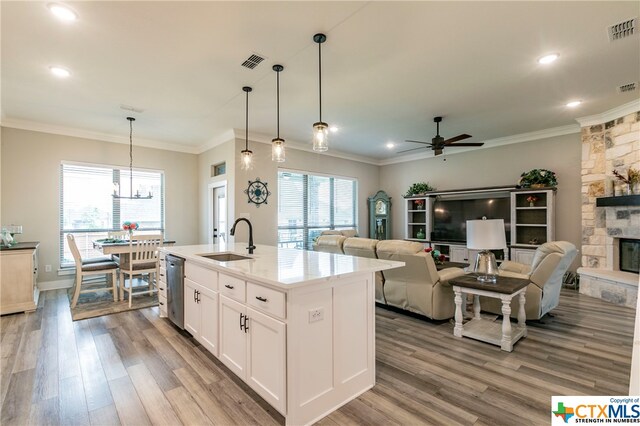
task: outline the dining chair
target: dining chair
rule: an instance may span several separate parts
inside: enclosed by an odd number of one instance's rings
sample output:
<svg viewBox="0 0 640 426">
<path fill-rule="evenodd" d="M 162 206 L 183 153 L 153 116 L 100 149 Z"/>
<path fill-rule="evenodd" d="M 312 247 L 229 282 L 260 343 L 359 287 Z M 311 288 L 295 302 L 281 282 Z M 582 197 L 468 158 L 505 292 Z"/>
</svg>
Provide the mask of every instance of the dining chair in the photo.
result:
<svg viewBox="0 0 640 426">
<path fill-rule="evenodd" d="M 83 293 L 95 292 L 107 290 L 113 292 L 114 302 L 118 300 L 118 292 L 116 284 L 116 272 L 118 265 L 114 262 L 110 260 L 95 260 L 91 259 L 83 261 L 79 251 L 73 234 L 67 234 L 67 240 L 74 259 L 76 270 L 75 288 L 71 304 L 72 309 L 76 306 L 80 294 Z M 85 276 L 105 275 L 111 277 L 111 285 L 106 287 L 93 287 L 83 290 L 81 288 L 83 284 L 87 284 L 84 280 Z"/>
<path fill-rule="evenodd" d="M 157 287 L 155 281 L 157 279 L 159 267 L 158 260 L 158 248 L 162 246 L 164 237 L 160 234 L 154 234 L 152 235 L 137 235 L 131 236 L 129 243 L 129 251 L 121 258 L 120 267 L 120 278 L 119 282 L 120 292 L 120 299 L 124 300 L 124 292 L 128 292 L 129 306 L 131 308 L 133 295 L 150 294 L 157 292 Z M 148 274 L 148 289 L 144 291 L 134 291 L 134 275 Z M 124 275 L 128 276 L 128 288 L 127 281 Z"/>
<path fill-rule="evenodd" d="M 107 238 L 112 239 L 126 240 L 127 236 L 129 235 L 129 231 L 120 230 L 118 231 L 109 231 L 107 237 Z M 111 254 L 111 259 L 117 263 L 120 263 L 120 259 L 119 254 Z"/>
</svg>

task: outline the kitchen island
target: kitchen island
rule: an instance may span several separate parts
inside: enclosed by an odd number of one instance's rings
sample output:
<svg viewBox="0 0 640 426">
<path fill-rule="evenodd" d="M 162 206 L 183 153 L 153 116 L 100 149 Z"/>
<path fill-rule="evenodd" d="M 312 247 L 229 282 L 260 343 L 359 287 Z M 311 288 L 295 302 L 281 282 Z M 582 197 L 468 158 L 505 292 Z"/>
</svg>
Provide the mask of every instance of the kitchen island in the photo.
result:
<svg viewBox="0 0 640 426">
<path fill-rule="evenodd" d="M 374 291 L 375 271 L 404 266 L 399 262 L 258 245 L 254 254 L 247 254 L 246 243 L 163 247 L 161 251 L 160 288 L 167 285 L 161 281 L 167 274 L 166 253 L 184 259 L 184 326 L 198 341 L 285 417 L 287 425 L 311 424 L 373 387 L 375 383 L 375 336 Z M 171 306 L 171 300 L 164 300 L 161 291 L 160 302 Z M 211 259 L 220 253 L 225 261 Z"/>
</svg>

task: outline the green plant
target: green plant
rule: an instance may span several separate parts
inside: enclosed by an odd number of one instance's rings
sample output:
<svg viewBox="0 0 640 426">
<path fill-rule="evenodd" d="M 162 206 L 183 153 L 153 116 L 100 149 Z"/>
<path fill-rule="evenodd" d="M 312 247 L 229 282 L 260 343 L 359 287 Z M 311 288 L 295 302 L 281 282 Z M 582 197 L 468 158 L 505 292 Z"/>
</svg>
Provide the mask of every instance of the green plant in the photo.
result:
<svg viewBox="0 0 640 426">
<path fill-rule="evenodd" d="M 552 171 L 545 169 L 533 169 L 528 172 L 522 173 L 518 184 L 523 187 L 529 187 L 532 185 L 543 185 L 549 187 L 553 187 L 557 186 L 557 179 L 556 174 Z"/>
<path fill-rule="evenodd" d="M 431 191 L 435 190 L 436 189 L 427 183 L 423 182 L 418 182 L 420 183 L 415 183 L 410 186 L 405 195 L 405 197 L 409 197 L 413 195 L 422 194 Z"/>
</svg>

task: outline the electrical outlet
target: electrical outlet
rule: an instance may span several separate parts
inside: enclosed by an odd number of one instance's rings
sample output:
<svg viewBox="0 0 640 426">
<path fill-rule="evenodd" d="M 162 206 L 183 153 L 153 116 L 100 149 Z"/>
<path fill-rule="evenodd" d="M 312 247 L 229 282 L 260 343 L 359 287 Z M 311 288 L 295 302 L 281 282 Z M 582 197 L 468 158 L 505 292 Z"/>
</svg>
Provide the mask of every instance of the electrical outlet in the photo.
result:
<svg viewBox="0 0 640 426">
<path fill-rule="evenodd" d="M 324 319 L 324 308 L 317 308 L 309 310 L 309 323 L 320 321 Z"/>
<path fill-rule="evenodd" d="M 45 265 L 45 272 L 51 272 L 52 270 L 52 266 L 50 265 Z"/>
</svg>

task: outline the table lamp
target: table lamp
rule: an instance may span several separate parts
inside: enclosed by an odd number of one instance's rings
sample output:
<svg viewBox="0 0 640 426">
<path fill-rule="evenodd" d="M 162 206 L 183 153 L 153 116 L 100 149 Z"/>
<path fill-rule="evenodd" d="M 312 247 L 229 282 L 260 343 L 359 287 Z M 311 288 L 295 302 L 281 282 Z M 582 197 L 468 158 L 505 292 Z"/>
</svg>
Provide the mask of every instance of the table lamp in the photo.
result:
<svg viewBox="0 0 640 426">
<path fill-rule="evenodd" d="M 476 259 L 474 270 L 478 275 L 477 280 L 483 282 L 495 283 L 498 272 L 497 263 L 494 254 L 489 250 L 502 249 L 506 248 L 506 241 L 504 223 L 504 219 L 492 219 L 488 220 L 484 216 L 482 220 L 467 220 L 467 248 L 470 249 L 480 250 Z"/>
</svg>

